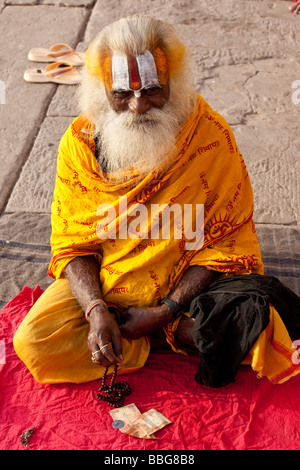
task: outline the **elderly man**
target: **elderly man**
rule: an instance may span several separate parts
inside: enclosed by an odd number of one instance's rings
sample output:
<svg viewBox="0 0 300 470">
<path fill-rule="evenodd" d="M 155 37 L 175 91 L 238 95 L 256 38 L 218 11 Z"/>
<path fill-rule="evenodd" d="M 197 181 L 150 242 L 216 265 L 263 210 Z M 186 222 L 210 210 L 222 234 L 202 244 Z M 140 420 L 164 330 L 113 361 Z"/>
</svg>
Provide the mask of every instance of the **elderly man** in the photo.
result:
<svg viewBox="0 0 300 470">
<path fill-rule="evenodd" d="M 163 338 L 164 343 L 175 352 L 188 355 L 189 348 L 196 349 L 197 335 L 193 335 L 194 321 L 188 314 L 192 302 L 211 285 L 235 275 L 263 275 L 263 266 L 253 220 L 253 195 L 246 167 L 229 125 L 193 90 L 187 50 L 177 37 L 172 26 L 147 16 L 135 15 L 105 27 L 91 44 L 86 54 L 86 68 L 80 91 L 81 114 L 71 125 L 61 140 L 58 157 L 56 183 L 52 208 L 52 256 L 48 274 L 56 280 L 42 295 L 18 329 L 14 341 L 16 352 L 40 383 L 83 382 L 100 378 L 107 367 L 118 365 L 121 373 L 133 372 L 143 366 L 155 341 Z M 273 377 L 277 374 L 266 360 L 266 325 L 272 330 L 279 320 L 277 312 L 269 309 L 267 323 L 262 322 L 248 348 L 249 362 L 259 373 Z M 282 341 L 290 342 L 285 330 Z"/>
</svg>

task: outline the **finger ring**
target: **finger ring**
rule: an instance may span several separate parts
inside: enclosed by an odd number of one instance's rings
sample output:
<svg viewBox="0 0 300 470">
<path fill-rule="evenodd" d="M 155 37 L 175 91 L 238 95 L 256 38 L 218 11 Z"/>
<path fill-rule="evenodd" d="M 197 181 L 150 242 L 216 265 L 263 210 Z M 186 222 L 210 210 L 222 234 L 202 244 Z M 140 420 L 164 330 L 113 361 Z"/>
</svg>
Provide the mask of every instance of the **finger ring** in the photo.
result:
<svg viewBox="0 0 300 470">
<path fill-rule="evenodd" d="M 102 349 L 104 349 L 107 345 L 108 347 L 109 343 L 108 343 L 104 344 L 104 345 L 100 347 L 101 348 L 96 351 L 92 352 L 92 356 L 94 357 L 97 353 L 102 351 Z"/>
<path fill-rule="evenodd" d="M 95 355 L 99 352 L 100 352 L 100 348 L 99 350 L 92 352 L 92 357 L 94 358 Z"/>
</svg>

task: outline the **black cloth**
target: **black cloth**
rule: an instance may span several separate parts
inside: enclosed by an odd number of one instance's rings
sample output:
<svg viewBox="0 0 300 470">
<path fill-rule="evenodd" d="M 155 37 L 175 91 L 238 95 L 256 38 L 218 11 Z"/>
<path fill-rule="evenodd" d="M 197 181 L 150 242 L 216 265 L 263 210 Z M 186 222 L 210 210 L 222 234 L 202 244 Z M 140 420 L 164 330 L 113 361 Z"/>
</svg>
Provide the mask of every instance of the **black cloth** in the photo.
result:
<svg viewBox="0 0 300 470">
<path fill-rule="evenodd" d="M 276 277 L 254 274 L 235 276 L 216 281 L 192 301 L 190 308 L 190 316 L 196 319 L 192 332 L 193 339 L 200 355 L 200 364 L 194 379 L 199 383 L 213 387 L 220 387 L 234 381 L 240 364 L 245 358 L 261 332 L 266 328 L 269 322 L 270 303 L 275 307 L 285 325 L 292 341 L 300 338 L 300 299 L 296 294 L 283 284 Z"/>
<path fill-rule="evenodd" d="M 104 172 L 107 172 L 107 163 L 105 159 L 103 158 L 101 158 L 101 142 L 100 142 L 98 137 L 95 137 L 94 140 L 95 150 L 94 154 L 101 168 Z"/>
</svg>

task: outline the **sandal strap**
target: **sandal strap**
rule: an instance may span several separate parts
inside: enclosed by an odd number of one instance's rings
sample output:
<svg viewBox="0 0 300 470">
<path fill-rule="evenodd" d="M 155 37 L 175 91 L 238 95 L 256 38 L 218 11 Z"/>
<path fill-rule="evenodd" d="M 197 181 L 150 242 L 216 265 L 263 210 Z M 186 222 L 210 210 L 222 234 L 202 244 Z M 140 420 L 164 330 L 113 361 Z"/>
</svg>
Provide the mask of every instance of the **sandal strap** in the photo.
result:
<svg viewBox="0 0 300 470">
<path fill-rule="evenodd" d="M 54 77 L 72 72 L 73 74 L 74 72 L 81 73 L 74 67 L 69 65 L 62 62 L 57 62 L 55 63 L 49 64 L 45 69 L 45 73 L 50 77 Z"/>
<path fill-rule="evenodd" d="M 52 51 L 48 53 L 47 56 L 55 58 L 56 57 L 66 56 L 67 55 L 74 54 L 79 57 L 80 57 L 73 48 L 66 44 L 62 43 L 58 44 L 56 44 L 50 47 L 50 49 L 48 50 Z"/>
</svg>

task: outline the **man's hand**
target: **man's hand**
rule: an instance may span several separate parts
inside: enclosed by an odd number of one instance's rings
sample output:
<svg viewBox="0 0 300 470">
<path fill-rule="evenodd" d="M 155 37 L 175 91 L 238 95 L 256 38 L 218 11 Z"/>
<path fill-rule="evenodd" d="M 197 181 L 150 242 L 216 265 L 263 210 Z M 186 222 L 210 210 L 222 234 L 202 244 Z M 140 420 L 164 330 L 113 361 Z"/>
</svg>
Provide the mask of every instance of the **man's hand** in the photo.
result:
<svg viewBox="0 0 300 470">
<path fill-rule="evenodd" d="M 134 339 L 147 335 L 167 325 L 172 320 L 173 312 L 169 305 L 164 304 L 158 307 L 148 307 L 130 308 L 122 315 L 122 319 L 126 322 L 120 328 L 122 335 L 127 338 Z M 188 311 L 191 300 L 205 288 L 219 277 L 220 273 L 209 270 L 203 266 L 192 266 L 186 270 L 178 285 L 171 294 L 170 298 L 179 304 L 187 311 Z"/>
<path fill-rule="evenodd" d="M 120 365 L 122 361 L 122 353 L 121 334 L 117 323 L 114 317 L 104 305 L 97 305 L 91 310 L 88 320 L 90 324 L 90 331 L 88 337 L 88 346 L 92 353 L 92 359 L 94 363 L 108 366 L 112 364 L 116 364 Z M 82 308 L 85 313 L 90 304 L 97 300 L 102 299 L 102 294 L 99 275 L 100 269 L 98 261 L 92 256 L 77 257 L 66 266 L 65 273 L 70 285 L 73 294 Z"/>
<path fill-rule="evenodd" d="M 121 333 L 125 338 L 132 339 L 136 339 L 148 335 L 152 332 L 161 328 L 167 324 L 171 320 L 172 316 L 172 310 L 165 304 L 158 307 L 144 307 L 130 308 L 122 315 L 122 319 L 126 322 L 120 326 Z"/>
<path fill-rule="evenodd" d="M 92 311 L 89 317 L 90 329 L 88 337 L 88 346 L 92 353 L 92 358 L 94 363 L 105 366 L 105 367 L 114 364 L 120 365 L 123 359 L 122 354 L 121 333 L 118 325 L 113 315 L 108 310 L 98 309 L 95 307 Z"/>
</svg>

